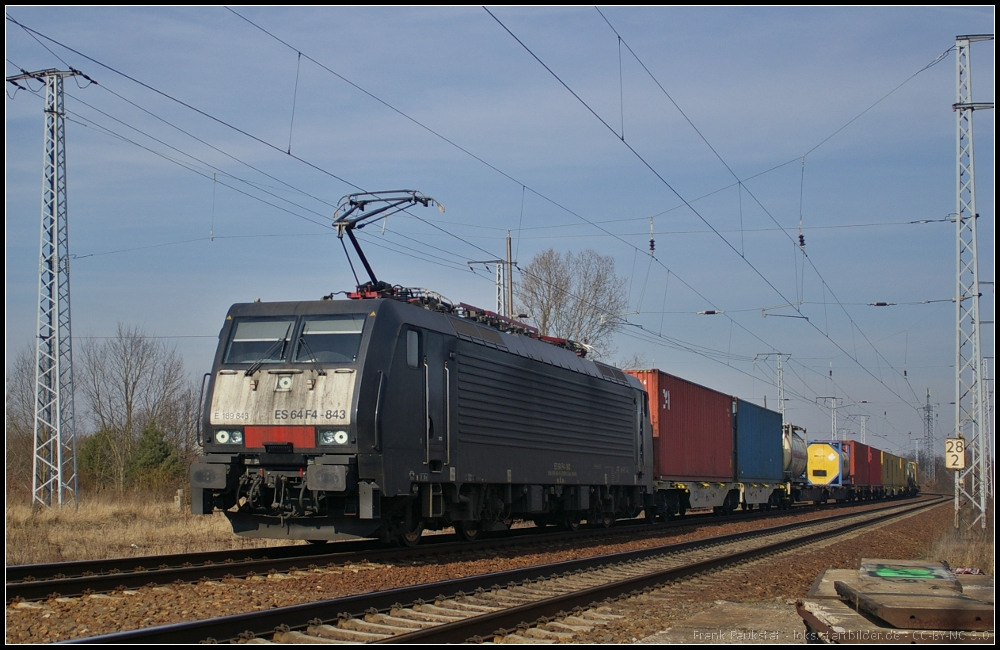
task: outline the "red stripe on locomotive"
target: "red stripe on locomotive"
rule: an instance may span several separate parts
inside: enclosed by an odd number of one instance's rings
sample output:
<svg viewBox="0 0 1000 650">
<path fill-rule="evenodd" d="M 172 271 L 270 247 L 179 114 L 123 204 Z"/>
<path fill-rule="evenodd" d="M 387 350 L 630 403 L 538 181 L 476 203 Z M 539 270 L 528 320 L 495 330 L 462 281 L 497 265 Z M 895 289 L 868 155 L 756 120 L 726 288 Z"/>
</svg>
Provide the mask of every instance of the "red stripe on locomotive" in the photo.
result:
<svg viewBox="0 0 1000 650">
<path fill-rule="evenodd" d="M 246 448 L 263 448 L 265 443 L 292 443 L 294 448 L 316 448 L 315 426 L 246 426 L 244 438 Z"/>
</svg>

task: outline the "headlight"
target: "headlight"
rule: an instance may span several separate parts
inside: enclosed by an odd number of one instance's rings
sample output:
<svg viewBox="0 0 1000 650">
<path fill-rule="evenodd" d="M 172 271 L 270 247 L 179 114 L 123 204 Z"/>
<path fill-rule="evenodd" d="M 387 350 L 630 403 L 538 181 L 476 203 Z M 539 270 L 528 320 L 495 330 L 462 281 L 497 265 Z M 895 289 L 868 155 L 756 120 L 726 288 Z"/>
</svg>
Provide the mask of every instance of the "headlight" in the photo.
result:
<svg viewBox="0 0 1000 650">
<path fill-rule="evenodd" d="M 236 429 L 238 430 L 219 430 L 215 432 L 214 437 L 215 444 L 234 444 L 238 445 L 243 443 L 243 431 Z"/>
<path fill-rule="evenodd" d="M 349 436 L 347 432 L 342 430 L 335 431 L 331 430 L 320 431 L 320 443 L 324 445 L 343 445 L 347 443 L 349 439 Z"/>
</svg>

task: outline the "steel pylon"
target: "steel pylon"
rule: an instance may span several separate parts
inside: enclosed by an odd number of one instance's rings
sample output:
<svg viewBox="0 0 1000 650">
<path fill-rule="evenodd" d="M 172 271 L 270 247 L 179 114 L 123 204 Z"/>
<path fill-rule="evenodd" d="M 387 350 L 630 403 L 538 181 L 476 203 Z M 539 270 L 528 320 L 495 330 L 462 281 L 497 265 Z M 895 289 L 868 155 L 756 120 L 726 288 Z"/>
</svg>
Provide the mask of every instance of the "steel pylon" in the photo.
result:
<svg viewBox="0 0 1000 650">
<path fill-rule="evenodd" d="M 33 501 L 49 507 L 77 501 L 78 492 L 73 388 L 68 217 L 67 202 L 65 122 L 63 79 L 80 73 L 49 69 L 7 78 L 11 81 L 34 79 L 45 83 L 44 131 L 39 270 L 39 304 L 37 324 L 33 476 Z"/>
<path fill-rule="evenodd" d="M 952 108 L 956 114 L 957 133 L 956 166 L 956 362 L 955 437 L 965 438 L 969 461 L 964 470 L 957 471 L 955 477 L 954 522 L 956 528 L 987 528 L 987 471 L 989 450 L 993 447 L 986 441 L 990 430 L 986 417 L 980 323 L 980 285 L 978 263 L 977 221 L 974 156 L 973 115 L 976 110 L 993 108 L 993 103 L 973 103 L 972 98 L 972 81 L 970 47 L 972 42 L 994 39 L 992 34 L 956 36 L 956 101 Z"/>
</svg>

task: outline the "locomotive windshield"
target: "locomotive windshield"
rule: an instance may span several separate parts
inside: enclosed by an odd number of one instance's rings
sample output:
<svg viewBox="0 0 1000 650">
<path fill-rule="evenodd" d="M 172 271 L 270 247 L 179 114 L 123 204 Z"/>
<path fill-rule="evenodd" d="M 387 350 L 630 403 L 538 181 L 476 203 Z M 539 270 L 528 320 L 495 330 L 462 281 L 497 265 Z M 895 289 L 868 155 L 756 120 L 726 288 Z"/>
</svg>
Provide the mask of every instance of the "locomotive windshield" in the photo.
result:
<svg viewBox="0 0 1000 650">
<path fill-rule="evenodd" d="M 224 363 L 248 363 L 279 362 L 284 360 L 293 325 L 295 321 L 294 316 L 285 318 L 265 319 L 238 322 L 226 353 Z"/>
<path fill-rule="evenodd" d="M 290 362 L 299 363 L 355 363 L 358 356 L 366 314 L 341 314 L 332 315 L 303 316 L 300 323 L 294 316 L 237 320 L 223 362 L 227 364 L 254 364 Z"/>
<path fill-rule="evenodd" d="M 365 318 L 365 314 L 344 314 L 335 316 L 305 317 L 294 356 L 294 362 L 349 363 L 356 362 Z"/>
</svg>

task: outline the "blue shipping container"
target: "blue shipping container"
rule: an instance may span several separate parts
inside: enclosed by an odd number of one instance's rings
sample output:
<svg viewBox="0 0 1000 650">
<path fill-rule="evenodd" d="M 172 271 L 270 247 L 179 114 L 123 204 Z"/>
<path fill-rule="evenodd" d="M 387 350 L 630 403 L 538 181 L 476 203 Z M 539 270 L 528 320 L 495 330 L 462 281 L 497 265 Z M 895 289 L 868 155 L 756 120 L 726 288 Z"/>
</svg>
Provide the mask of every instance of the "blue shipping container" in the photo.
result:
<svg viewBox="0 0 1000 650">
<path fill-rule="evenodd" d="M 783 475 L 782 422 L 781 414 L 742 400 L 737 398 L 734 402 L 734 418 L 736 433 L 736 454 L 737 480 L 741 482 L 778 483 L 782 481 Z"/>
</svg>

